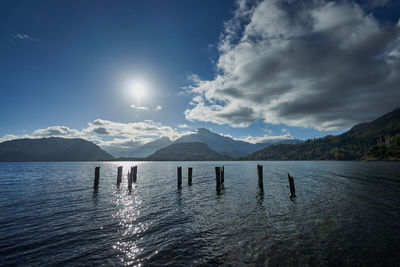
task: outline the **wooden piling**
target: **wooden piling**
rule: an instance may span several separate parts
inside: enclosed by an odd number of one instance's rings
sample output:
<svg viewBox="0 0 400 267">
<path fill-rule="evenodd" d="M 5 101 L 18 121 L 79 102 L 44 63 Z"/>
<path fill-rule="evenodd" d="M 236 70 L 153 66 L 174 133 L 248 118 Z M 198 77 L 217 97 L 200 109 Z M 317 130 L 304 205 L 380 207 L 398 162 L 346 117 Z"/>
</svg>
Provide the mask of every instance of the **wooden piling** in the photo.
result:
<svg viewBox="0 0 400 267">
<path fill-rule="evenodd" d="M 258 164 L 257 166 L 258 182 L 260 188 L 263 188 L 263 166 Z"/>
<path fill-rule="evenodd" d="M 128 190 L 131 191 L 132 189 L 132 170 L 133 170 L 131 166 L 131 172 L 128 172 Z"/>
<path fill-rule="evenodd" d="M 135 184 L 137 180 L 137 168 L 136 164 L 133 168 L 133 175 L 132 179 Z"/>
<path fill-rule="evenodd" d="M 294 180 L 292 176 L 288 173 L 288 180 L 290 189 L 291 197 L 295 197 L 296 196 L 295 193 L 295 189 Z"/>
<path fill-rule="evenodd" d="M 221 169 L 220 167 L 221 175 L 220 173 L 221 179 L 221 185 L 224 185 L 224 167 L 223 165 Z"/>
<path fill-rule="evenodd" d="M 119 166 L 117 170 L 117 185 L 119 186 L 122 181 L 122 166 Z"/>
<path fill-rule="evenodd" d="M 99 184 L 100 172 L 100 166 L 96 167 L 95 168 L 95 172 L 94 185 L 94 189 L 97 189 Z"/>
<path fill-rule="evenodd" d="M 177 167 L 177 177 L 178 179 L 177 184 L 178 188 L 181 188 L 182 182 L 182 167 Z"/>
<path fill-rule="evenodd" d="M 192 167 L 189 167 L 188 170 L 188 185 L 191 186 L 192 184 Z"/>
<path fill-rule="evenodd" d="M 216 179 L 216 188 L 219 189 L 220 189 L 221 185 L 221 172 L 220 167 L 215 167 Z"/>
</svg>

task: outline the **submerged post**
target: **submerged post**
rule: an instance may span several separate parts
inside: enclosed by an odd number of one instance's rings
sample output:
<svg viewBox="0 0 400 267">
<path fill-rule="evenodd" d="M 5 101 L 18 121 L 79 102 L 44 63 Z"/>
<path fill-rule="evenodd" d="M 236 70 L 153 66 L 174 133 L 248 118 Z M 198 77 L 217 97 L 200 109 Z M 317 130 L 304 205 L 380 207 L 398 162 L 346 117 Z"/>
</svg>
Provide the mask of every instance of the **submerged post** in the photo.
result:
<svg viewBox="0 0 400 267">
<path fill-rule="evenodd" d="M 288 173 L 288 177 L 289 185 L 290 189 L 291 197 L 295 197 L 296 196 L 295 193 L 295 189 L 294 180 L 292 176 Z"/>
<path fill-rule="evenodd" d="M 122 181 L 122 166 L 119 166 L 117 170 L 117 185 L 119 186 Z"/>
<path fill-rule="evenodd" d="M 178 180 L 177 182 L 178 188 L 181 188 L 182 182 L 182 167 L 177 167 L 177 176 Z"/>
<path fill-rule="evenodd" d="M 132 179 L 135 184 L 137 180 L 137 168 L 136 164 L 133 168 L 133 175 Z"/>
<path fill-rule="evenodd" d="M 95 172 L 94 185 L 94 189 L 97 189 L 99 184 L 100 172 L 100 166 L 96 167 L 95 168 Z"/>
<path fill-rule="evenodd" d="M 192 184 L 192 167 L 189 167 L 188 170 L 188 185 L 191 186 Z"/>
<path fill-rule="evenodd" d="M 221 179 L 221 185 L 224 185 L 224 166 L 221 166 L 223 167 L 219 170 L 221 170 L 221 175 L 220 173 Z"/>
<path fill-rule="evenodd" d="M 131 166 L 131 172 L 128 172 L 128 190 L 131 191 L 132 189 L 132 172 L 133 168 Z"/>
<path fill-rule="evenodd" d="M 215 167 L 216 179 L 216 186 L 217 190 L 220 189 L 221 185 L 221 174 L 220 167 Z"/>
<path fill-rule="evenodd" d="M 260 188 L 263 188 L 263 166 L 258 164 L 257 167 L 258 180 L 258 184 Z"/>
</svg>

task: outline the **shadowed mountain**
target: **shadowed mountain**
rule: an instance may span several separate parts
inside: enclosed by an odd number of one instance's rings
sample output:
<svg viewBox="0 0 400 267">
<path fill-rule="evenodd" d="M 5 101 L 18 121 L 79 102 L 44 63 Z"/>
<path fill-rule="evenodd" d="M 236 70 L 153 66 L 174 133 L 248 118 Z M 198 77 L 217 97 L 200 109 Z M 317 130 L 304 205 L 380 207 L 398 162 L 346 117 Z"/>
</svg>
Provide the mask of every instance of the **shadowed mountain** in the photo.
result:
<svg viewBox="0 0 400 267">
<path fill-rule="evenodd" d="M 400 108 L 393 111 L 373 121 L 356 125 L 348 131 L 338 136 L 327 136 L 323 138 L 308 140 L 304 143 L 292 145 L 274 145 L 256 152 L 244 158 L 252 160 L 358 160 L 362 159 L 373 160 L 389 159 L 396 160 L 400 160 Z"/>
<path fill-rule="evenodd" d="M 168 146 L 157 151 L 146 159 L 157 160 L 219 160 L 228 157 L 221 156 L 215 151 L 208 147 L 207 144 L 198 142 L 188 142 L 184 143 L 175 143 Z"/>
<path fill-rule="evenodd" d="M 152 154 L 158 150 L 162 148 L 164 148 L 171 144 L 172 142 L 169 138 L 165 137 L 153 141 L 145 144 L 144 144 L 134 151 L 131 153 L 136 157 L 146 157 Z"/>
<path fill-rule="evenodd" d="M 113 157 L 109 154 L 93 143 L 85 140 L 76 138 L 74 139 L 69 139 L 57 137 L 49 137 L 51 138 L 33 139 L 17 139 L 0 143 L 0 161 L 18 162 L 29 161 L 84 161 L 107 160 L 113 159 Z"/>
<path fill-rule="evenodd" d="M 121 145 L 122 144 L 117 145 L 113 145 L 101 146 L 102 149 L 116 158 L 123 157 L 130 157 L 130 155 L 133 155 L 134 151 L 143 145 L 139 142 L 131 141 L 129 141 L 125 143 Z"/>
</svg>

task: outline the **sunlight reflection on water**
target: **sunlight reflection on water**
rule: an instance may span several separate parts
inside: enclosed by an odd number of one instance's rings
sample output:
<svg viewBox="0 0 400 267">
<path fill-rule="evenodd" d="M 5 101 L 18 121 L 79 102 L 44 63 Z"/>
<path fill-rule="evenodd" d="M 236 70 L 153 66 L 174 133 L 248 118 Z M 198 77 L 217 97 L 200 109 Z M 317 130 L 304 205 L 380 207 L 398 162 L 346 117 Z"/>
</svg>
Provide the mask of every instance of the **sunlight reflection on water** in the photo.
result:
<svg viewBox="0 0 400 267">
<path fill-rule="evenodd" d="M 115 203 L 118 208 L 117 212 L 113 214 L 113 218 L 118 220 L 120 229 L 118 231 L 121 235 L 120 239 L 113 247 L 119 251 L 121 261 L 126 265 L 130 265 L 137 264 L 137 266 L 141 266 L 137 257 L 143 250 L 137 246 L 137 240 L 138 234 L 144 234 L 151 222 L 142 223 L 136 221 L 140 215 L 140 211 L 142 203 L 140 199 L 139 195 L 136 191 L 136 184 L 133 184 L 132 191 L 126 191 L 127 183 L 122 183 L 118 189 L 114 191 L 115 199 Z M 134 239 L 130 240 L 132 236 Z"/>
</svg>

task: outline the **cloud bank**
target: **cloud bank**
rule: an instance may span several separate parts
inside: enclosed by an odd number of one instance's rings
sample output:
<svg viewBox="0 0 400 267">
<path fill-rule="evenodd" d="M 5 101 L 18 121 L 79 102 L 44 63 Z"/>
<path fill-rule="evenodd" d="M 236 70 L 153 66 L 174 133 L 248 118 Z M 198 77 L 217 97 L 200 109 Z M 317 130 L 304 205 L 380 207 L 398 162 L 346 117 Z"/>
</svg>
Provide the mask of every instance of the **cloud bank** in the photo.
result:
<svg viewBox="0 0 400 267">
<path fill-rule="evenodd" d="M 283 135 L 279 135 L 273 136 L 275 135 L 254 136 L 248 136 L 239 138 L 235 138 L 235 140 L 238 140 L 247 142 L 255 144 L 258 143 L 265 143 L 281 141 L 290 140 L 296 139 L 289 133 L 287 133 Z"/>
<path fill-rule="evenodd" d="M 143 144 L 162 137 L 167 137 L 174 140 L 185 134 L 191 133 L 189 131 L 185 131 L 169 126 L 164 125 L 161 123 L 148 120 L 140 122 L 122 123 L 99 119 L 97 119 L 87 124 L 89 125 L 81 130 L 73 129 L 66 126 L 53 126 L 43 129 L 34 130 L 31 134 L 17 135 L 8 134 L 0 138 L 0 142 L 22 138 L 62 137 L 67 138 L 82 138 L 91 141 L 105 149 L 115 154 L 119 154 L 122 151 L 132 150 Z"/>
<path fill-rule="evenodd" d="M 316 1 L 269 0 L 251 4 L 246 1 L 238 1 L 238 8 L 231 21 L 227 22 L 219 46 L 220 55 L 216 64 L 218 72 L 213 80 L 204 80 L 194 75 L 189 90 L 193 95 L 190 108 L 185 111 L 185 119 L 225 124 L 237 127 L 245 127 L 261 117 L 266 123 L 306 127 L 312 127 L 318 130 L 340 130 L 348 128 L 360 122 L 371 120 L 398 107 L 400 96 L 400 21 L 395 25 L 381 25 L 372 14 L 367 14 L 358 4 L 347 1 L 340 2 Z"/>
</svg>

